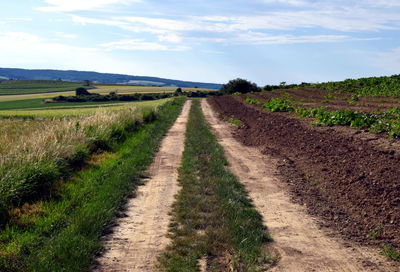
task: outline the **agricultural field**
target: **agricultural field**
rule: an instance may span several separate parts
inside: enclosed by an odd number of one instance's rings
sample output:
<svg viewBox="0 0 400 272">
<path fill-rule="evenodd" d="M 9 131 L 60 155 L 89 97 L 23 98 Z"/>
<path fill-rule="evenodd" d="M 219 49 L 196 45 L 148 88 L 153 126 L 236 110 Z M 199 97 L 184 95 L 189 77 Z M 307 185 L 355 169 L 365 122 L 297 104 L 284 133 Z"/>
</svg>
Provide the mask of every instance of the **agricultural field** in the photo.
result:
<svg viewBox="0 0 400 272">
<path fill-rule="evenodd" d="M 283 271 L 294 271 L 299 267 L 314 271 L 384 271 L 398 271 L 400 256 L 400 208 L 399 204 L 400 180 L 400 112 L 397 94 L 359 92 L 367 86 L 352 82 L 351 88 L 343 89 L 343 84 L 280 86 L 264 91 L 253 85 L 251 91 L 199 99 L 180 96 L 150 101 L 110 103 L 40 103 L 41 98 L 0 102 L 0 271 L 126 271 L 133 267 L 140 271 L 266 271 L 275 266 Z M 121 86 L 99 86 L 99 91 L 114 92 Z M 148 87 L 149 92 L 155 93 L 155 87 Z"/>
<path fill-rule="evenodd" d="M 83 83 L 79 82 L 52 81 L 40 80 L 11 80 L 5 81 L 0 82 L 0 96 L 17 95 L 35 94 L 39 94 L 53 92 L 59 92 L 72 91 L 79 87 L 83 87 Z"/>
<path fill-rule="evenodd" d="M 50 103 L 43 103 L 44 100 L 54 98 L 58 96 L 70 97 L 75 95 L 75 89 L 80 87 L 89 88 L 90 92 L 102 95 L 108 95 L 111 93 L 115 93 L 121 95 L 146 94 L 155 94 L 172 93 L 176 91 L 177 87 L 159 87 L 139 86 L 117 85 L 109 85 L 83 86 L 83 83 L 75 82 L 41 81 L 37 80 L 18 80 L 14 81 L 7 81 L 0 84 L 0 111 L 5 110 L 24 109 L 47 108 L 58 107 L 83 106 L 98 104 L 106 106 L 111 103 L 123 103 L 123 101 L 94 102 L 64 103 L 59 102 L 55 105 Z M 211 92 L 217 90 L 193 88 L 182 88 L 182 92 Z M 4 92 L 1 91 L 3 87 Z"/>
<path fill-rule="evenodd" d="M 116 93 L 120 94 L 124 94 L 143 93 L 170 93 L 174 92 L 178 88 L 176 87 L 166 87 L 144 86 L 126 86 L 120 85 L 122 86 L 106 85 L 95 85 L 96 89 L 92 91 L 102 93 L 118 92 Z M 198 91 L 203 92 L 213 91 L 212 89 L 192 88 L 182 88 L 182 91 L 187 92 L 194 92 Z M 216 91 L 218 90 L 213 90 Z"/>
<path fill-rule="evenodd" d="M 374 245 L 382 248 L 382 254 L 399 261 L 400 236 L 398 231 L 400 227 L 399 184 L 400 146 L 400 111 L 397 91 L 379 90 L 386 80 L 398 80 L 398 77 L 381 80 L 353 80 L 351 86 L 344 90 L 342 82 L 290 88 L 278 88 L 274 90 L 210 98 L 210 102 L 220 115 L 236 126 L 235 138 L 247 146 L 257 147 L 265 154 L 279 160 L 278 168 L 281 178 L 287 182 L 294 200 L 306 206 L 308 211 L 322 219 L 322 225 L 335 229 L 346 239 L 366 245 Z"/>
</svg>

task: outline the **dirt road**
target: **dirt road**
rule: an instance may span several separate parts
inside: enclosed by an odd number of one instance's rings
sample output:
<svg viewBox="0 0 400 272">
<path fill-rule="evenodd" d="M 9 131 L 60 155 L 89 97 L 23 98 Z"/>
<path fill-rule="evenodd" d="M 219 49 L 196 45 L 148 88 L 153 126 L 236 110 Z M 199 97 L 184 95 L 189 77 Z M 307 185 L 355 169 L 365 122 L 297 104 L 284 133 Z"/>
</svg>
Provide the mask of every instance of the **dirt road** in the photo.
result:
<svg viewBox="0 0 400 272">
<path fill-rule="evenodd" d="M 185 133 L 191 101 L 187 101 L 184 106 L 181 114 L 173 126 L 162 141 L 160 149 L 156 156 L 154 161 L 149 170 L 150 179 L 143 186 L 139 187 L 135 198 L 131 199 L 127 204 L 126 217 L 122 218 L 117 221 L 117 225 L 110 236 L 106 238 L 105 244 L 106 252 L 97 260 L 99 265 L 93 270 L 97 272 L 128 271 L 132 272 L 139 271 L 154 271 L 154 264 L 159 253 L 165 248 L 168 243 L 168 239 L 166 236 L 170 219 L 169 212 L 175 196 L 179 189 L 177 180 L 178 174 L 177 169 L 179 168 L 184 148 Z"/>
<path fill-rule="evenodd" d="M 277 252 L 280 259 L 276 267 L 271 271 L 288 271 L 292 272 L 305 271 L 398 271 L 398 266 L 387 261 L 374 250 L 358 247 L 344 242 L 337 238 L 333 238 L 334 233 L 329 233 L 325 230 L 321 230 L 314 218 L 308 215 L 304 207 L 292 202 L 285 184 L 279 180 L 276 169 L 277 161 L 262 154 L 258 149 L 244 146 L 233 138 L 231 126 L 217 117 L 207 102 L 202 100 L 202 109 L 218 140 L 225 150 L 227 158 L 230 164 L 231 171 L 244 183 L 256 207 L 263 216 L 265 224 L 274 240 L 272 247 Z"/>
</svg>

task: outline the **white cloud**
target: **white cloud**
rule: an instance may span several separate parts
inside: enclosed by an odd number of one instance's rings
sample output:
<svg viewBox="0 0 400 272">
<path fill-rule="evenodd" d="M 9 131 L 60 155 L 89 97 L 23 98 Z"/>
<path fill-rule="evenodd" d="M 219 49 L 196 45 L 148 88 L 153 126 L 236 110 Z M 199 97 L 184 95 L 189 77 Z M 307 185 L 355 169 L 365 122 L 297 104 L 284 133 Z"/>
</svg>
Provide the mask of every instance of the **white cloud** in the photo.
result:
<svg viewBox="0 0 400 272">
<path fill-rule="evenodd" d="M 66 33 L 62 32 L 56 32 L 55 35 L 62 38 L 69 39 L 76 39 L 78 36 L 75 34 Z"/>
<path fill-rule="evenodd" d="M 289 5 L 298 6 L 303 6 L 311 3 L 307 2 L 309 1 L 299 0 L 264 0 L 262 1 L 269 4 L 272 3 L 276 3 Z"/>
<path fill-rule="evenodd" d="M 170 33 L 168 34 L 163 34 L 158 36 L 160 42 L 179 43 L 183 42 L 182 41 L 182 37 L 181 36 L 174 33 Z"/>
<path fill-rule="evenodd" d="M 108 7 L 114 5 L 120 4 L 125 5 L 132 3 L 142 2 L 139 0 L 83 0 L 44 0 L 48 5 L 37 8 L 38 10 L 52 12 L 68 12 L 82 10 L 94 10 Z"/>
<path fill-rule="evenodd" d="M 185 46 L 166 46 L 168 45 L 152 42 L 148 42 L 142 39 L 124 39 L 126 40 L 121 40 L 119 41 L 102 44 L 101 43 L 101 47 L 103 47 L 109 50 L 120 50 L 141 51 L 182 51 L 191 49 Z"/>
<path fill-rule="evenodd" d="M 271 35 L 260 33 L 251 32 L 249 33 L 239 35 L 239 42 L 247 41 L 253 44 L 283 44 L 306 43 L 317 43 L 336 42 L 340 42 L 352 39 L 350 37 L 342 35 L 323 35 L 305 36 L 283 35 Z"/>
</svg>

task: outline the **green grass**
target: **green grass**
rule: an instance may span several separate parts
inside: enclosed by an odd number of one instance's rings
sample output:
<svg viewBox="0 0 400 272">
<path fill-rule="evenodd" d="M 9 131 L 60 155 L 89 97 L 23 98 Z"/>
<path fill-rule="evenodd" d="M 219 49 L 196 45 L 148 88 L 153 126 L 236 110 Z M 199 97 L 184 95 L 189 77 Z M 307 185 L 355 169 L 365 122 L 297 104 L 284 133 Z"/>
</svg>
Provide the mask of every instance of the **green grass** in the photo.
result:
<svg viewBox="0 0 400 272">
<path fill-rule="evenodd" d="M 127 103 L 123 101 L 94 102 L 77 102 L 55 103 L 43 103 L 43 99 L 41 98 L 36 98 L 34 99 L 19 100 L 11 101 L 4 101 L 0 102 L 0 111 L 7 110 L 33 109 L 46 108 L 54 108 L 58 107 L 58 108 L 78 106 L 104 105 L 120 103 Z"/>
<path fill-rule="evenodd" d="M 10 95 L 33 94 L 40 93 L 57 92 L 70 91 L 83 86 L 82 82 L 71 82 L 57 81 L 35 80 L 16 80 L 16 81 L 1 83 L 0 86 L 0 95 Z"/>
<path fill-rule="evenodd" d="M 157 120 L 144 125 L 130 137 L 114 152 L 105 154 L 103 160 L 77 173 L 67 181 L 61 181 L 52 191 L 54 197 L 49 200 L 40 202 L 12 211 L 13 220 L 0 233 L 0 271 L 34 271 L 38 272 L 77 271 L 87 271 L 101 248 L 100 238 L 110 225 L 127 197 L 131 194 L 140 182 L 140 177 L 151 162 L 162 138 L 165 133 L 177 117 L 182 107 L 183 99 L 178 99 L 165 104 L 157 113 Z"/>
<path fill-rule="evenodd" d="M 227 164 L 222 147 L 217 143 L 206 122 L 199 106 L 199 101 L 194 101 L 190 114 L 186 137 L 185 148 L 182 165 L 179 171 L 179 181 L 182 188 L 173 207 L 173 220 L 170 226 L 170 235 L 172 242 L 165 253 L 160 258 L 159 268 L 163 271 L 199 271 L 198 260 L 206 255 L 208 266 L 206 271 L 227 271 L 230 264 L 234 271 L 258 271 L 270 260 L 262 248 L 270 239 L 262 223 L 262 217 L 255 209 L 247 196 L 244 186 L 227 169 Z"/>
</svg>

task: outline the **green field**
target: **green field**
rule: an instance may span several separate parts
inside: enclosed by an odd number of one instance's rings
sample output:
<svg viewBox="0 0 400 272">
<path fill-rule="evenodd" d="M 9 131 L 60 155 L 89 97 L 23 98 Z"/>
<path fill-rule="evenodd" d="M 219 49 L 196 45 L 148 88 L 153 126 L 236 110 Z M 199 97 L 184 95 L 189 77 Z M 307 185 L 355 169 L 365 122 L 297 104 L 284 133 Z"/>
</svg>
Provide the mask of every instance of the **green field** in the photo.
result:
<svg viewBox="0 0 400 272">
<path fill-rule="evenodd" d="M 0 95 L 15 95 L 32 94 L 53 92 L 57 92 L 72 91 L 79 87 L 83 87 L 83 83 L 79 82 L 50 81 L 42 80 L 16 80 L 14 81 L 8 81 L 0 83 Z"/>
<path fill-rule="evenodd" d="M 75 106 L 106 106 L 112 104 L 116 104 L 127 103 L 123 101 L 96 102 L 77 102 L 55 103 L 43 103 L 43 99 L 39 98 L 35 99 L 20 100 L 12 101 L 6 101 L 0 102 L 0 111 L 4 112 L 5 111 L 11 110 L 34 109 L 56 109 L 71 108 Z"/>
<path fill-rule="evenodd" d="M 13 117 L 25 117 L 29 118 L 40 117 L 66 117 L 81 116 L 95 114 L 98 110 L 117 111 L 123 110 L 136 107 L 141 108 L 149 107 L 153 107 L 161 104 L 169 100 L 169 98 L 161 100 L 149 101 L 125 102 L 125 103 L 118 101 L 113 103 L 107 102 L 101 103 L 93 103 L 95 102 L 87 103 L 62 103 L 64 104 L 68 104 L 68 106 L 64 106 L 44 108 L 30 109 L 6 110 L 0 110 L 0 117 L 4 118 Z M 69 106 L 69 104 L 74 104 L 73 106 Z"/>
</svg>

